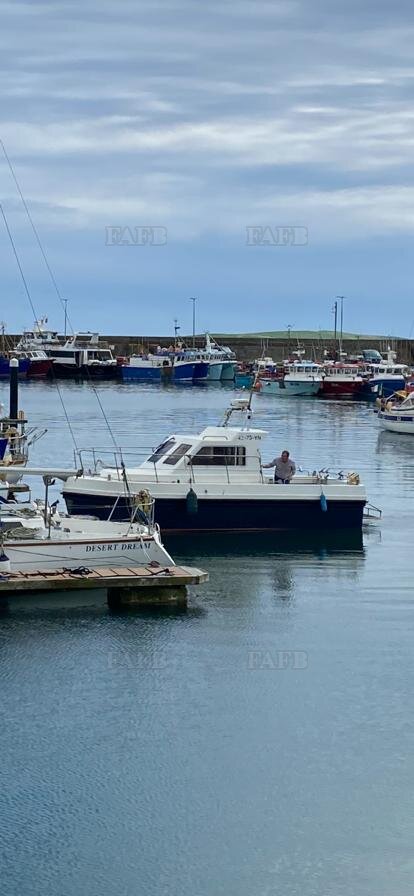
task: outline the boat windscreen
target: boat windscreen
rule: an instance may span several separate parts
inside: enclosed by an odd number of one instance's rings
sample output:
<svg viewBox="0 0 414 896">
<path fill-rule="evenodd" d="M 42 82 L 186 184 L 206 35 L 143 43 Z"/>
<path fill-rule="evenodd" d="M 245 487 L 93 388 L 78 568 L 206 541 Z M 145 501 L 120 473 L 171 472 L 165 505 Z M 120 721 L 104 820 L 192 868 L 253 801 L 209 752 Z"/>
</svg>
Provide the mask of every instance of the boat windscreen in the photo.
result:
<svg viewBox="0 0 414 896">
<path fill-rule="evenodd" d="M 175 443 L 175 439 L 167 439 L 157 447 L 153 453 L 148 459 L 148 462 L 155 463 L 164 455 L 166 454 Z"/>
</svg>

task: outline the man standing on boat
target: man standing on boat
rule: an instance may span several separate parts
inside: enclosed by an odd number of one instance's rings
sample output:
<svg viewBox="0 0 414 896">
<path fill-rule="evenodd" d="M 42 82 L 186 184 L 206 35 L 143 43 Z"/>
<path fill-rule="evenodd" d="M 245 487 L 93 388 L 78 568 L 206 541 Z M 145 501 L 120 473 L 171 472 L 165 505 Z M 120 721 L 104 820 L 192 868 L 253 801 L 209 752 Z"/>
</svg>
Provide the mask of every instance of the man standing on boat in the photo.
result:
<svg viewBox="0 0 414 896">
<path fill-rule="evenodd" d="M 268 468 L 275 467 L 274 478 L 275 483 L 289 484 L 296 471 L 296 466 L 294 462 L 290 460 L 289 451 L 284 450 L 280 457 L 276 458 L 268 464 L 264 464 L 262 468 Z"/>
</svg>

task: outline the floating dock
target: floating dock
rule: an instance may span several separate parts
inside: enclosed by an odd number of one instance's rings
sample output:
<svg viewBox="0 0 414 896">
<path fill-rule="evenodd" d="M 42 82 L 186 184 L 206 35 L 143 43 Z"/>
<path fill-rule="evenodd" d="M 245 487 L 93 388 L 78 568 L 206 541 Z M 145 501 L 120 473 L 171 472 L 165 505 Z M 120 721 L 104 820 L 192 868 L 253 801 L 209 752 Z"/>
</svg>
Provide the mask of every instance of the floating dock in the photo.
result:
<svg viewBox="0 0 414 896">
<path fill-rule="evenodd" d="M 208 581 L 208 573 L 193 567 L 181 566 L 166 567 L 149 565 L 140 567 L 104 567 L 91 570 L 84 568 L 77 570 L 64 569 L 52 571 L 11 572 L 0 578 L 0 604 L 6 607 L 9 601 L 45 592 L 55 592 L 60 595 L 65 592 L 81 591 L 93 589 L 106 590 L 108 603 L 111 608 L 122 607 L 142 607 L 183 606 L 187 600 L 187 586 L 198 584 Z"/>
</svg>

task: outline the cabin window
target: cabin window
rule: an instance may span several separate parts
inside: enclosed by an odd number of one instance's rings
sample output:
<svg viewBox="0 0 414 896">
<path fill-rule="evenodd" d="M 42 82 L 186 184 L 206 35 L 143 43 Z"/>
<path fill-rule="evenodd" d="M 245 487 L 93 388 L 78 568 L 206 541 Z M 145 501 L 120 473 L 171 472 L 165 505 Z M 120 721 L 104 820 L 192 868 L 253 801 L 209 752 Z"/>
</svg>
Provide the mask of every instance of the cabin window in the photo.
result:
<svg viewBox="0 0 414 896">
<path fill-rule="evenodd" d="M 168 452 L 175 443 L 175 439 L 168 439 L 159 445 L 148 459 L 148 462 L 155 463 L 164 455 Z"/>
<path fill-rule="evenodd" d="M 175 465 L 187 452 L 192 446 L 188 444 L 183 443 L 177 446 L 171 453 L 163 462 L 165 464 Z"/>
<path fill-rule="evenodd" d="M 207 446 L 200 449 L 191 459 L 192 465 L 213 466 L 245 466 L 246 462 L 246 450 L 244 446 Z"/>
</svg>

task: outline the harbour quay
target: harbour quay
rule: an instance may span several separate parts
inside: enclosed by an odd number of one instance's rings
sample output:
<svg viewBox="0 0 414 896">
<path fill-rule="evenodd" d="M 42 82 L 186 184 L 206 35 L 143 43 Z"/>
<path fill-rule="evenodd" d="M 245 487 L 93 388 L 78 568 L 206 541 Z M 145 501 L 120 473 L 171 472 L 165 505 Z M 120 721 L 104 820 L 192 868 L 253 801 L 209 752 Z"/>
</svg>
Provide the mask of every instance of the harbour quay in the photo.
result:
<svg viewBox="0 0 414 896">
<path fill-rule="evenodd" d="M 292 332 L 274 336 L 264 333 L 246 334 L 214 334 L 214 338 L 231 349 L 239 361 L 250 361 L 260 356 L 264 348 L 277 361 L 281 361 L 292 353 L 297 348 L 298 342 L 306 357 L 322 358 L 325 351 L 332 352 L 335 347 L 334 333 L 322 331 L 309 332 L 306 336 L 303 331 Z M 357 355 L 363 349 L 374 349 L 384 354 L 390 346 L 404 364 L 414 365 L 414 339 L 404 337 L 369 335 L 345 334 L 342 339 L 342 349 L 348 356 Z M 99 343 L 109 344 L 115 356 L 128 357 L 136 353 L 144 352 L 159 346 L 163 349 L 168 349 L 174 341 L 171 335 L 103 335 L 99 335 Z M 192 347 L 193 335 L 180 335 L 181 342 Z M 205 344 L 205 334 L 195 336 L 195 343 L 197 348 Z M 9 335 L 10 343 L 17 344 L 22 335 L 17 334 Z"/>
</svg>

